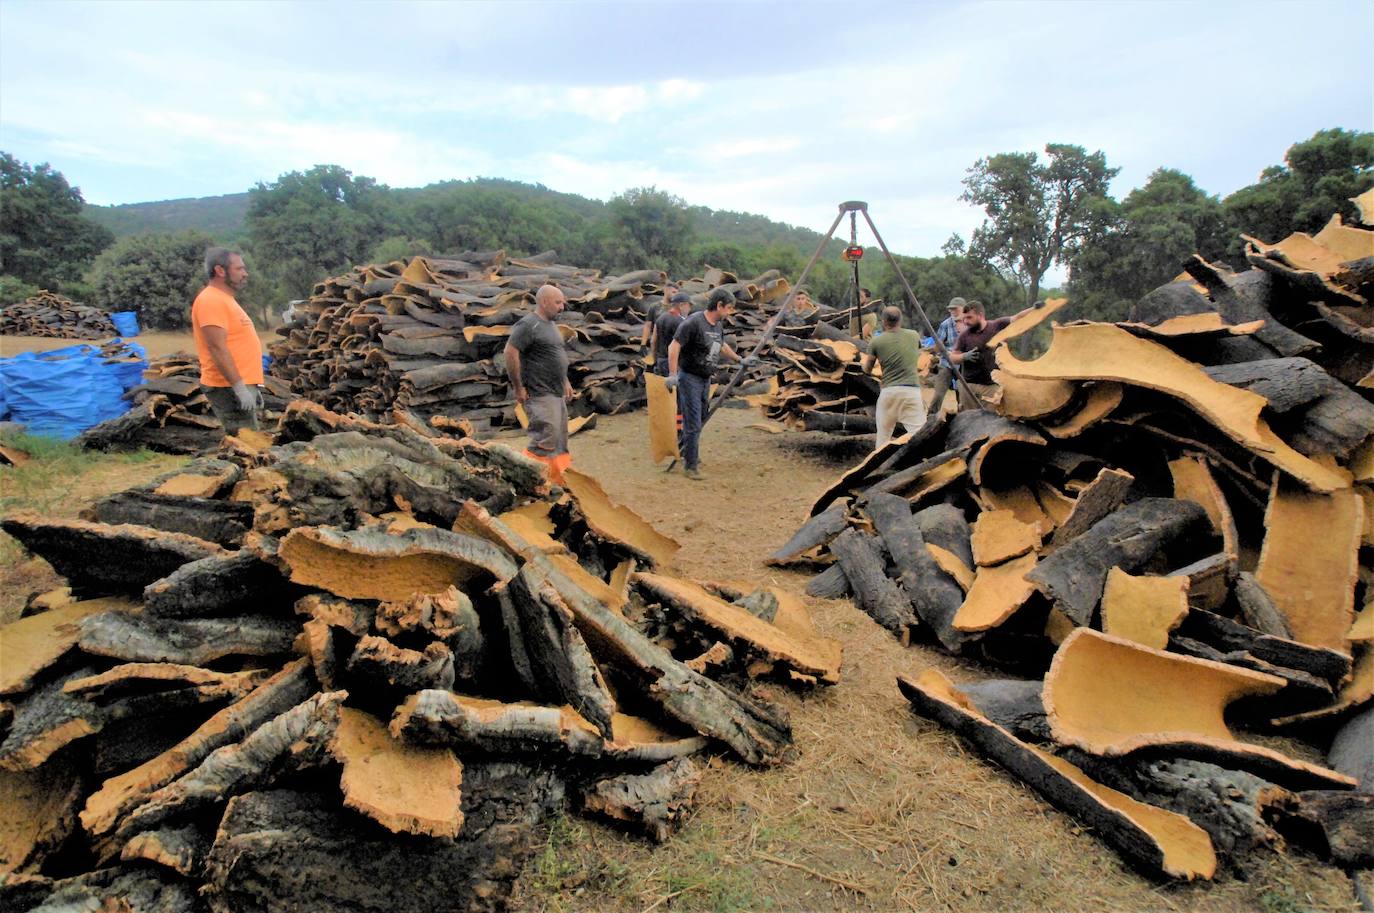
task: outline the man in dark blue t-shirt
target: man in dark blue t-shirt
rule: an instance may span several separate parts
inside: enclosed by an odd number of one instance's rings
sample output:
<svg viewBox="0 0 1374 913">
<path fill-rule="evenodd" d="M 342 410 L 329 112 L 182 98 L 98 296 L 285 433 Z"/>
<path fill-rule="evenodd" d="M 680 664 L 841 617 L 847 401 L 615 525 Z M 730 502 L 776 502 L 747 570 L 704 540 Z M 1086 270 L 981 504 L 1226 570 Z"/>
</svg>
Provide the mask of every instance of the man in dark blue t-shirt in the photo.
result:
<svg viewBox="0 0 1374 913">
<path fill-rule="evenodd" d="M 685 319 L 678 328 L 668 350 L 669 372 L 666 381 L 668 388 L 677 390 L 678 409 L 683 421 L 680 448 L 687 478 L 700 481 L 699 462 L 699 441 L 709 400 L 710 381 L 722 354 L 730 361 L 749 366 L 757 361 L 756 357 L 741 358 L 725 340 L 724 321 L 733 313 L 736 300 L 734 294 L 724 289 L 715 289 L 710 294 L 706 309 Z"/>
</svg>

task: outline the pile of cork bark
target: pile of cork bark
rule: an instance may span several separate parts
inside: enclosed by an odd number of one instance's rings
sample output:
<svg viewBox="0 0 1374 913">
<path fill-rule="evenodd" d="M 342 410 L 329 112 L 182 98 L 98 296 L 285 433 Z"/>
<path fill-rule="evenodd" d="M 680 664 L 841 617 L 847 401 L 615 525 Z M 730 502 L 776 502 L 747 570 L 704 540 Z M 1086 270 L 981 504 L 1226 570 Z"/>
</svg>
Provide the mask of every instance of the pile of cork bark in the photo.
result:
<svg viewBox="0 0 1374 913">
<path fill-rule="evenodd" d="M 532 310 L 535 290 L 547 283 L 561 288 L 570 303 L 557 320 L 570 356 L 570 379 L 576 395 L 569 409 L 574 418 L 635 408 L 644 405 L 639 338 L 644 317 L 652 305 L 661 303 L 665 272 L 646 270 L 605 278 L 598 271 L 559 264 L 552 252 L 522 259 L 508 258 L 504 251 L 483 251 L 364 266 L 318 284 L 294 327 L 280 329 L 286 337 L 271 348 L 273 374 L 289 384 L 292 393 L 334 409 L 378 419 L 398 407 L 440 428 L 460 423 L 467 434 L 514 426 L 521 421 L 506 376 L 503 351 L 513 325 Z M 749 300 L 736 322 L 743 342 L 766 322 L 763 306 L 785 295 L 789 285 L 774 272 L 745 283 L 720 270 L 708 269 L 704 277 L 684 283 L 684 289 L 702 304 L 709 289 L 726 286 Z M 755 376 L 762 380 L 771 370 L 759 365 Z"/>
<path fill-rule="evenodd" d="M 58 293 L 42 290 L 38 294 L 0 310 L 0 335 L 10 335 L 76 339 L 103 339 L 116 335 L 117 331 L 108 314 L 99 308 L 78 303 Z"/>
<path fill-rule="evenodd" d="M 68 579 L 69 589 L 32 599 L 28 615 L 0 629 L 0 874 L 0 909 L 96 909 L 107 898 L 135 911 L 351 910 L 368 912 L 501 909 L 549 813 L 569 805 L 665 840 L 689 813 L 702 769 L 694 756 L 724 751 L 753 766 L 779 763 L 792 743 L 789 722 L 758 680 L 810 688 L 839 680 L 840 645 L 817 635 L 799 599 L 771 588 L 731 583 L 697 584 L 671 571 L 677 544 L 607 497 L 594 479 L 569 471 L 566 489 L 549 488 L 542 466 L 501 445 L 427 436 L 414 428 L 341 416 L 299 399 L 285 411 L 274 442 L 228 437 L 218 454 L 97 502 L 79 522 L 12 514 L 0 526 Z"/>
<path fill-rule="evenodd" d="M 79 447 L 102 450 L 129 450 L 143 448 L 171 454 L 195 455 L 216 448 L 224 435 L 221 425 L 214 415 L 199 383 L 200 365 L 197 356 L 180 352 L 153 360 L 143 372 L 143 383 L 124 392 L 124 398 L 132 401 L 132 407 L 122 415 L 89 428 L 75 440 Z M 264 405 L 261 420 L 269 427 L 274 424 L 292 395 L 283 380 L 268 376 L 262 386 Z"/>
<path fill-rule="evenodd" d="M 960 732 L 982 753 L 1082 820 L 1141 869 L 1173 878 L 1206 878 L 1259 846 L 1303 841 L 1344 866 L 1374 864 L 1374 409 L 1373 233 L 1335 220 L 1319 234 L 1249 245 L 1250 270 L 1236 274 L 1195 258 L 1185 277 L 1145 296 L 1125 324 L 1056 323 L 1048 352 L 1024 362 L 999 343 L 994 376 L 1003 389 L 987 411 L 964 411 L 887 445 L 844 475 L 814 504 L 811 518 L 771 561 L 824 565 L 808 591 L 829 597 L 847 596 L 894 634 L 1008 668 L 1026 678 L 955 685 L 936 672 L 898 682 L 918 713 Z M 1049 306 L 1009 326 L 1001 341 L 1028 331 L 1055 311 Z M 1289 740 L 1241 741 L 1227 723 Z"/>
</svg>

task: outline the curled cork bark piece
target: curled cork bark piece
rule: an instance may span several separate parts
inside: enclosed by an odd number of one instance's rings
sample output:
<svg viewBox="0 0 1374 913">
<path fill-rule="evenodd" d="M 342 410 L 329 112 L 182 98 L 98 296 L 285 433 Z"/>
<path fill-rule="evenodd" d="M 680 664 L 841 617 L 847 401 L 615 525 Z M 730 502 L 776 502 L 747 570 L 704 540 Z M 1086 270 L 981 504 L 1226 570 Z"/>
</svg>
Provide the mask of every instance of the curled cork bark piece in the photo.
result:
<svg viewBox="0 0 1374 913">
<path fill-rule="evenodd" d="M 159 827 L 174 817 L 224 802 L 233 795 L 269 783 L 277 775 L 320 765 L 328 756 L 328 749 L 338 729 L 341 708 L 347 692 L 327 692 L 316 694 L 250 732 L 241 742 L 224 746 L 211 753 L 196 767 L 174 782 L 152 793 L 145 802 L 121 819 L 116 832 L 116 840 L 126 842 L 134 834 Z"/>
<path fill-rule="evenodd" d="M 567 703 L 594 725 L 603 736 L 609 737 L 616 704 L 600 668 L 575 624 L 571 611 L 551 583 L 529 570 L 523 570 L 507 584 L 512 605 L 519 618 L 520 645 L 528 658 L 537 697 L 554 703 Z"/>
<path fill-rule="evenodd" d="M 843 504 L 837 504 L 808 519 L 789 541 L 764 560 L 764 565 L 785 567 L 796 563 L 813 561 L 808 556 L 817 548 L 824 545 L 841 532 L 847 525 L 847 511 Z"/>
<path fill-rule="evenodd" d="M 1066 439 L 1078 436 L 1088 428 L 1110 415 L 1121 403 L 1124 397 L 1124 385 L 1108 381 L 1100 381 L 1084 385 L 1086 389 L 1082 402 L 1072 414 L 1043 425 L 1045 431 L 1057 439 Z"/>
<path fill-rule="evenodd" d="M 1055 741 L 1106 757 L 1126 756 L 1138 751 L 1188 757 L 1255 772 L 1278 784 L 1292 788 L 1350 788 L 1355 781 L 1335 771 L 1294 759 L 1277 751 L 1236 740 L 1222 717 L 1226 706 L 1239 697 L 1271 695 L 1284 686 L 1283 678 L 1219 663 L 1156 650 L 1086 628 L 1079 628 L 1062 643 L 1044 680 L 1043 701 Z"/>
<path fill-rule="evenodd" d="M 564 476 L 568 490 L 573 494 L 577 505 L 593 532 L 606 539 L 624 546 L 637 555 L 661 568 L 670 567 L 674 556 L 680 548 L 680 544 L 658 532 L 645 520 L 629 508 L 612 502 L 595 479 L 574 470 L 566 470 Z"/>
<path fill-rule="evenodd" d="M 355 636 L 362 636 L 371 630 L 377 614 L 377 607 L 374 603 L 345 599 L 325 594 L 313 593 L 300 598 L 294 605 L 295 614 L 315 620 L 331 626 L 342 628 Z"/>
<path fill-rule="evenodd" d="M 1045 509 L 1035 491 L 1028 485 L 1018 484 L 1002 488 L 980 487 L 975 496 L 984 511 L 999 510 L 1010 511 L 1020 522 L 1033 526 L 1039 525 L 1043 534 L 1054 529 L 1058 524 Z"/>
<path fill-rule="evenodd" d="M 82 778 L 73 758 L 59 756 L 35 769 L 16 771 L 0 770 L 0 805 L 5 811 L 0 817 L 0 875 L 38 871 L 49 854 L 59 849 L 74 829 L 83 794 Z"/>
<path fill-rule="evenodd" d="M 365 635 L 359 639 L 345 665 L 348 682 L 356 683 L 355 690 L 361 695 L 388 694 L 397 697 L 427 688 L 451 688 L 455 681 L 455 670 L 452 652 L 441 642 L 431 642 L 421 651 L 399 647 L 386 638 L 373 635 Z"/>
<path fill-rule="evenodd" d="M 604 756 L 637 761 L 660 761 L 696 753 L 708 744 L 704 738 L 673 734 L 646 720 L 617 712 L 612 719 L 612 738 L 604 739 L 598 729 L 570 707 L 521 702 L 505 702 L 439 690 L 425 690 L 411 696 L 397 708 L 389 725 L 393 736 L 427 745 L 447 745 L 481 753 L 559 754 L 565 757 L 595 758 Z"/>
<path fill-rule="evenodd" d="M 1088 625 L 1100 600 L 1108 572 L 1114 567 L 1129 571 L 1138 570 L 1162 548 L 1205 519 L 1203 509 L 1193 502 L 1161 498 L 1143 498 L 1111 513 L 1046 557 L 1026 577 L 1054 601 L 1057 608 L 1078 625 Z"/>
<path fill-rule="evenodd" d="M 308 697 L 316 689 L 308 660 L 300 659 L 288 665 L 242 700 L 218 712 L 187 737 L 167 751 L 133 769 L 106 780 L 87 800 L 81 815 L 82 826 L 92 837 L 101 837 L 112 831 L 120 819 L 132 809 L 140 805 L 154 792 L 196 766 L 210 753 L 220 747 L 237 741 L 266 722 Z"/>
<path fill-rule="evenodd" d="M 857 465 L 847 471 L 829 487 L 813 504 L 809 513 L 813 517 L 829 509 L 834 502 L 864 487 L 864 483 L 874 474 L 897 467 L 925 452 L 932 450 L 943 440 L 949 420 L 944 412 L 936 410 L 920 428 L 901 438 L 895 438 L 882 448 L 877 449 L 870 453 Z"/>
<path fill-rule="evenodd" d="M 160 496 L 140 489 L 131 489 L 100 499 L 82 515 L 84 519 L 112 525 L 131 524 L 185 534 L 229 548 L 237 548 L 253 525 L 253 508 L 250 504 L 204 498 Z"/>
<path fill-rule="evenodd" d="M 1132 575 L 1116 567 L 1109 569 L 1101 604 L 1102 630 L 1106 633 L 1155 649 L 1164 650 L 1169 644 L 1169 633 L 1179 626 L 1189 611 L 1188 596 L 1189 580 L 1185 577 L 1141 576 Z"/>
<path fill-rule="evenodd" d="M 486 541 L 440 529 L 420 528 L 393 535 L 371 528 L 344 530 L 328 527 L 308 527 L 293 529 L 280 544 L 279 557 L 286 563 L 294 582 L 319 588 L 345 598 L 406 601 L 415 593 L 440 593 L 453 584 L 467 591 L 481 592 L 493 582 L 509 580 L 518 569 L 503 551 Z"/>
<path fill-rule="evenodd" d="M 291 586 L 276 567 L 252 551 L 242 550 L 226 554 L 212 556 L 185 564 L 168 576 L 148 585 L 143 592 L 144 607 L 150 614 L 178 618 L 199 617 L 230 614 L 248 610 L 259 611 L 270 610 L 275 605 L 288 606 L 298 597 L 299 589 Z"/>
<path fill-rule="evenodd" d="M 1048 299 L 1023 316 L 1013 321 L 992 337 L 986 344 L 991 348 L 1019 337 L 1041 325 L 1069 304 L 1070 298 Z"/>
<path fill-rule="evenodd" d="M 689 758 L 679 758 L 659 765 L 645 773 L 624 773 L 598 779 L 584 786 L 581 795 L 583 809 L 606 818 L 627 824 L 659 843 L 664 842 L 675 833 L 686 820 L 693 806 L 696 791 L 704 772 Z"/>
<path fill-rule="evenodd" d="M 999 367 L 1016 376 L 1044 379 L 1108 380 L 1154 389 L 1181 400 L 1232 439 L 1313 490 L 1328 492 L 1349 487 L 1351 475 L 1343 470 L 1331 468 L 1302 455 L 1280 439 L 1259 416 L 1266 403 L 1262 396 L 1214 381 L 1199 367 L 1156 343 L 1144 340 L 1109 324 L 1057 327 L 1049 352 L 1034 361 L 1020 361 L 1004 349 L 998 352 Z"/>
<path fill-rule="evenodd" d="M 1064 545 L 1085 532 L 1121 505 L 1135 480 L 1130 473 L 1121 470 L 1102 468 L 1091 482 L 1082 490 L 1074 501 L 1068 514 L 1056 529 L 1051 541 L 1052 548 Z"/>
<path fill-rule="evenodd" d="M 632 584 L 639 586 L 654 597 L 667 603 L 689 620 L 705 626 L 734 648 L 736 653 L 810 677 L 826 684 L 839 682 L 842 650 L 837 641 L 822 637 L 800 638 L 756 617 L 737 605 L 723 600 L 697 585 L 685 580 L 640 571 L 631 577 Z"/>
<path fill-rule="evenodd" d="M 859 607 L 882 626 L 895 634 L 904 644 L 909 641 L 910 629 L 920 622 L 907 596 L 886 573 L 886 565 L 880 545 L 874 537 L 854 529 L 848 529 L 833 540 L 830 546 L 854 594 L 854 598 Z"/>
<path fill-rule="evenodd" d="M 223 553 L 219 545 L 191 536 L 128 524 L 112 525 L 75 520 L 53 520 L 31 512 L 18 512 L 0 520 L 0 528 L 15 538 L 27 549 L 48 561 L 67 581 L 77 596 L 138 595 L 149 584 L 171 573 L 187 562 Z M 101 560 L 91 560 L 92 555 L 101 555 Z"/>
<path fill-rule="evenodd" d="M 1055 379 L 1043 380 L 1016 377 L 1000 370 L 993 370 L 992 379 L 1001 389 L 1001 397 L 993 407 L 1000 415 L 1015 419 L 1041 419 L 1059 412 L 1072 402 L 1077 391 L 1076 385 L 1068 381 Z"/>
<path fill-rule="evenodd" d="M 63 686 L 64 691 L 96 703 L 110 702 L 126 696 L 181 689 L 197 689 L 205 693 L 208 699 L 222 697 L 237 700 L 245 696 L 269 678 L 274 671 L 263 669 L 250 669 L 234 672 L 220 672 L 193 665 L 157 662 L 135 662 L 117 665 L 100 674 L 69 680 Z"/>
<path fill-rule="evenodd" d="M 975 566 L 982 567 L 996 565 L 1038 549 L 1043 532 L 1039 526 L 1025 523 L 1011 510 L 985 510 L 979 514 L 972 527 L 971 542 Z"/>
<path fill-rule="evenodd" d="M 364 711 L 344 707 L 329 751 L 343 765 L 340 784 L 345 806 L 368 816 L 391 832 L 455 838 L 462 828 L 462 765 L 449 748 L 407 744 L 392 737 L 385 723 Z"/>
<path fill-rule="evenodd" d="M 1239 540 L 1235 521 L 1228 502 L 1217 484 L 1206 460 L 1197 456 L 1185 456 L 1168 462 L 1169 470 L 1173 478 L 1175 498 L 1192 501 L 1202 506 L 1213 528 L 1222 539 L 1224 552 L 1234 557 L 1239 557 Z"/>
<path fill-rule="evenodd" d="M 1217 858 L 1207 833 L 1183 816 L 1141 802 L 1093 780 L 1075 766 L 1022 741 L 978 711 L 968 697 L 936 670 L 928 670 L 918 678 L 898 677 L 899 688 L 912 705 L 915 712 L 956 732 L 982 754 L 1037 791 L 1045 800 L 1091 827 L 1096 834 L 1134 867 L 1151 876 L 1188 880 L 1213 878 Z"/>
<path fill-rule="evenodd" d="M 1273 719 L 1273 725 L 1282 726 L 1311 722 L 1343 716 L 1374 701 L 1374 650 L 1366 650 L 1354 664 L 1351 678 L 1343 684 L 1330 705 L 1301 713 Z"/>
<path fill-rule="evenodd" d="M 31 688 L 35 677 L 56 663 L 75 647 L 80 635 L 79 622 L 85 618 L 110 611 L 135 609 L 135 604 L 118 596 L 74 602 L 16 620 L 0 627 L 0 695 L 19 694 Z"/>
<path fill-rule="evenodd" d="M 1354 595 L 1358 574 L 1358 556 L 1362 531 L 1362 499 L 1352 490 L 1323 494 L 1300 490 L 1275 480 L 1265 517 L 1265 536 L 1255 576 L 1284 618 L 1296 641 L 1349 653 L 1348 633 L 1354 618 Z"/>
<path fill-rule="evenodd" d="M 185 877 L 198 879 L 201 875 L 205 859 L 211 844 L 210 837 L 195 825 L 170 826 L 137 834 L 125 844 L 120 854 L 120 860 L 127 862 L 139 860 L 166 867 Z"/>
<path fill-rule="evenodd" d="M 179 664 L 198 666 L 229 656 L 271 657 L 290 653 L 299 627 L 292 619 L 266 616 L 240 616 L 210 619 L 175 620 L 121 612 L 107 612 L 82 619 L 79 646 L 86 653 L 130 662 Z"/>
<path fill-rule="evenodd" d="M 959 566 L 971 580 L 972 574 L 955 554 L 925 541 L 920 526 L 904 498 L 881 493 L 872 497 L 863 509 L 885 544 L 899 575 L 898 583 L 920 620 L 929 626 L 945 648 L 957 653 L 968 639 L 967 635 L 954 627 L 953 621 L 963 601 L 961 584 L 951 581 L 951 574 L 936 554 L 947 556 L 947 562 Z"/>
</svg>

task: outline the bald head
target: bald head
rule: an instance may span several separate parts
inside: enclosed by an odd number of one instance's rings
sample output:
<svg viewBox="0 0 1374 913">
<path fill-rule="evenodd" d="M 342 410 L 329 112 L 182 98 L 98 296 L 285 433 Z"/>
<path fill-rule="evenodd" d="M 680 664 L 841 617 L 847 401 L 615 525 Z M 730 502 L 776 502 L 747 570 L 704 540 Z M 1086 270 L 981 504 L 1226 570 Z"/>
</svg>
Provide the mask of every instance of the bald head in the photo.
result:
<svg viewBox="0 0 1374 913">
<path fill-rule="evenodd" d="M 901 323 L 902 315 L 900 309 L 895 306 L 888 306 L 883 309 L 882 314 L 883 324 L 885 329 L 893 329 L 898 327 Z"/>
<path fill-rule="evenodd" d="M 545 284 L 538 289 L 535 295 L 535 301 L 536 311 L 545 319 L 551 320 L 566 307 L 566 299 L 564 293 L 553 285 Z"/>
</svg>

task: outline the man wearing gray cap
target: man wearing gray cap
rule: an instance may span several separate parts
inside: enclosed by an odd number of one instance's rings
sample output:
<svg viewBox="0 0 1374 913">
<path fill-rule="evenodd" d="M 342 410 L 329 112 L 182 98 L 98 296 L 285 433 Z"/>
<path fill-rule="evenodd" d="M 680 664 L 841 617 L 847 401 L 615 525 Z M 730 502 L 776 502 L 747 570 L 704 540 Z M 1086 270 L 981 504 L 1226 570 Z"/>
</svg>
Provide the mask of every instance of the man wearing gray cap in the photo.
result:
<svg viewBox="0 0 1374 913">
<path fill-rule="evenodd" d="M 957 296 L 951 299 L 947 307 L 948 315 L 939 325 L 936 330 L 936 337 L 947 352 L 953 349 L 961 329 L 961 322 L 966 303 L 965 298 Z M 950 390 L 954 376 L 954 370 L 947 355 L 941 354 L 938 367 L 932 382 L 933 396 L 931 403 L 931 413 L 936 416 L 942 411 L 946 394 Z"/>
</svg>

